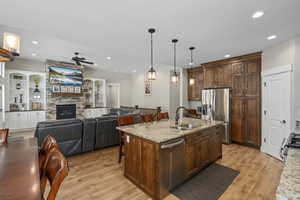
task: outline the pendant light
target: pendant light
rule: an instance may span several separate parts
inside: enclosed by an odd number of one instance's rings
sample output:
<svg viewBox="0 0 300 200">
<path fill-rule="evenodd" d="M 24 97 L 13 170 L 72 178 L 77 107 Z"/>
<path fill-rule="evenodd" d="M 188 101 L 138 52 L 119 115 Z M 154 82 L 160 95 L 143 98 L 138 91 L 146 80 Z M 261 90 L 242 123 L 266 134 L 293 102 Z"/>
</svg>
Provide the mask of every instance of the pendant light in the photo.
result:
<svg viewBox="0 0 300 200">
<path fill-rule="evenodd" d="M 148 80 L 156 80 L 156 72 L 153 67 L 153 33 L 155 33 L 155 29 L 153 28 L 149 28 L 151 29 L 148 29 L 149 34 L 150 32 L 151 38 L 151 64 L 150 68 L 148 72 Z"/>
<path fill-rule="evenodd" d="M 176 69 L 176 44 L 178 41 L 178 39 L 173 39 L 172 42 L 174 45 L 174 70 L 172 74 L 171 80 L 173 83 L 177 83 L 179 81 L 179 77 L 177 72 Z"/>
<path fill-rule="evenodd" d="M 191 59 L 189 64 L 191 68 L 192 68 L 194 64 L 193 59 L 193 49 L 194 51 L 195 47 L 190 47 L 189 49 L 191 53 L 190 56 L 191 54 Z M 192 85 L 196 84 L 195 83 L 195 79 L 194 78 L 190 78 L 189 80 L 189 84 Z"/>
</svg>

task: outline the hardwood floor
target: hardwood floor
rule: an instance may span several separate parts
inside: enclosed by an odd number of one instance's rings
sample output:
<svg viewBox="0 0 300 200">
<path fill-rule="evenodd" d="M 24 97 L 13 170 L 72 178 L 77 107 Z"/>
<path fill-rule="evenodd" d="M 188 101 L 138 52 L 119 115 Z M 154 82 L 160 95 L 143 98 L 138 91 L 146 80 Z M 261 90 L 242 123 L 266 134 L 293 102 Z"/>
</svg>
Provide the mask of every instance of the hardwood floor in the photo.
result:
<svg viewBox="0 0 300 200">
<path fill-rule="evenodd" d="M 146 200 L 150 199 L 149 197 L 124 177 L 123 174 L 122 165 L 118 165 L 117 156 L 118 149 L 115 147 L 80 155 L 69 158 L 70 174 L 63 183 L 57 198 L 59 200 L 93 200 L 97 199 L 102 200 Z M 222 200 L 271 200 L 275 198 L 275 194 L 283 166 L 281 162 L 254 149 L 234 144 L 230 145 L 223 145 L 223 158 L 216 163 L 241 171 L 239 175 L 232 184 L 219 199 Z M 174 195 L 170 195 L 164 200 L 179 200 Z"/>
</svg>

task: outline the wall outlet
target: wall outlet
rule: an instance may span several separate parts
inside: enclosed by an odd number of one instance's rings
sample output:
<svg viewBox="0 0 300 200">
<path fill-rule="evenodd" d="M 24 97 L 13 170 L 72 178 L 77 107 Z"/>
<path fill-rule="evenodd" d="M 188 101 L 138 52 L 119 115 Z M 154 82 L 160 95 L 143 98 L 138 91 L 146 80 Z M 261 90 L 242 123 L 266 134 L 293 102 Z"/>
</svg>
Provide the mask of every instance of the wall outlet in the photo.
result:
<svg viewBox="0 0 300 200">
<path fill-rule="evenodd" d="M 127 135 L 126 138 L 126 142 L 129 143 L 130 143 L 130 136 Z"/>
</svg>

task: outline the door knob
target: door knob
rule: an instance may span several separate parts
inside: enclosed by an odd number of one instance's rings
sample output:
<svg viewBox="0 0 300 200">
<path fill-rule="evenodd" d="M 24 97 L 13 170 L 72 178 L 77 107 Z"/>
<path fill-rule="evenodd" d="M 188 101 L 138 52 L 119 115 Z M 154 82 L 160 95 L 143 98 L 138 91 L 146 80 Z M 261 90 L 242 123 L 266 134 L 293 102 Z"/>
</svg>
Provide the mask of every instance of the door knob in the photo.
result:
<svg viewBox="0 0 300 200">
<path fill-rule="evenodd" d="M 282 124 L 286 124 L 286 120 L 282 120 L 281 122 Z"/>
</svg>

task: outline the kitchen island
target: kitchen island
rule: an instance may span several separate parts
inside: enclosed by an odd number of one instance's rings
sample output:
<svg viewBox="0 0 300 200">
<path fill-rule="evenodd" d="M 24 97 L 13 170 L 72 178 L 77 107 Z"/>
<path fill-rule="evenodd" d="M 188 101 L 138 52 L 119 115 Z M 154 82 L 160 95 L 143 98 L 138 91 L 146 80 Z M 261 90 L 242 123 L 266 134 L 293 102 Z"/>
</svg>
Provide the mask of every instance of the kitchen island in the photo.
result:
<svg viewBox="0 0 300 200">
<path fill-rule="evenodd" d="M 170 120 L 126 126 L 116 128 L 125 134 L 125 149 L 124 172 L 125 177 L 131 181 L 154 199 L 160 200 L 167 196 L 171 190 L 196 174 L 202 169 L 213 162 L 222 157 L 222 138 L 224 134 L 224 127 L 222 122 L 216 121 L 206 121 L 198 119 L 185 118 L 181 121 L 185 124 L 189 124 L 189 128 L 182 130 L 177 129 L 174 125 L 174 121 Z"/>
</svg>

